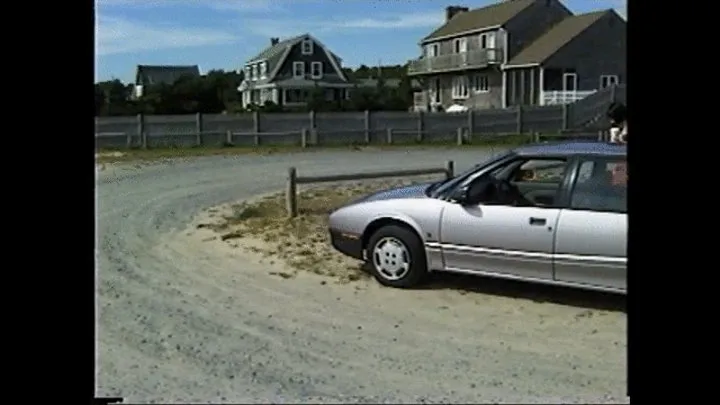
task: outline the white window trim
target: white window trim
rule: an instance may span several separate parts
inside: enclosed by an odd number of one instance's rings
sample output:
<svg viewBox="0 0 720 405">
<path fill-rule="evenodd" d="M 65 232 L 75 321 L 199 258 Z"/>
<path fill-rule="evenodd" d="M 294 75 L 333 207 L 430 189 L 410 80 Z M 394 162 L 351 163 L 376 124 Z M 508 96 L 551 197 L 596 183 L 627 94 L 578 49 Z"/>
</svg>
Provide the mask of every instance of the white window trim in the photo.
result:
<svg viewBox="0 0 720 405">
<path fill-rule="evenodd" d="M 322 78 L 324 73 L 323 70 L 323 66 L 322 62 L 311 62 L 311 78 L 314 79 L 320 79 Z M 315 76 L 315 67 L 319 67 L 318 69 L 319 73 Z"/>
<path fill-rule="evenodd" d="M 301 45 L 301 49 L 302 55 L 312 55 L 314 50 L 313 41 L 310 39 L 306 39 L 302 41 Z M 306 51 L 306 46 L 308 46 L 308 48 Z"/>
<path fill-rule="evenodd" d="M 426 45 L 426 50 L 427 54 L 426 56 L 431 58 L 439 56 L 439 44 L 435 43 L 434 44 L 430 44 Z"/>
<path fill-rule="evenodd" d="M 300 61 L 296 61 L 294 62 L 293 63 L 293 78 L 304 78 L 305 76 L 305 62 Z M 302 72 L 301 74 L 297 74 L 298 68 L 299 65 L 303 68 L 299 70 L 303 71 Z"/>
<path fill-rule="evenodd" d="M 487 49 L 487 44 L 488 42 L 487 37 L 487 33 L 483 33 L 478 35 L 478 49 Z M 485 39 L 485 47 L 483 47 L 483 39 Z"/>
<path fill-rule="evenodd" d="M 461 54 L 462 53 L 467 53 L 468 49 L 467 38 L 458 38 L 453 41 L 453 53 Z M 464 51 L 463 48 L 463 43 L 464 45 Z M 457 47 L 457 51 L 455 50 Z"/>
<path fill-rule="evenodd" d="M 249 65 L 244 67 L 244 80 L 250 81 L 251 79 L 251 68 Z"/>
<path fill-rule="evenodd" d="M 452 95 L 453 99 L 468 99 L 470 94 L 469 87 L 469 81 L 467 76 L 455 76 L 452 80 Z"/>
<path fill-rule="evenodd" d="M 490 93 L 489 76 L 484 74 L 477 74 L 472 77 L 471 83 L 471 88 L 473 92 L 477 94 L 480 93 Z M 480 83 L 481 85 L 481 78 L 485 78 L 484 79 L 485 88 L 481 88 Z"/>
<path fill-rule="evenodd" d="M 266 79 L 267 77 L 267 62 L 262 62 L 259 64 L 260 78 L 261 79 Z"/>
<path fill-rule="evenodd" d="M 614 78 L 614 84 L 619 84 L 619 76 L 617 75 L 601 75 L 600 78 L 599 83 L 599 87 L 600 89 L 605 88 L 601 85 L 603 84 L 603 79 L 607 79 Z M 610 84 L 608 84 L 608 85 L 604 87 L 609 87 Z M 610 81 L 609 79 L 608 82 Z"/>
</svg>

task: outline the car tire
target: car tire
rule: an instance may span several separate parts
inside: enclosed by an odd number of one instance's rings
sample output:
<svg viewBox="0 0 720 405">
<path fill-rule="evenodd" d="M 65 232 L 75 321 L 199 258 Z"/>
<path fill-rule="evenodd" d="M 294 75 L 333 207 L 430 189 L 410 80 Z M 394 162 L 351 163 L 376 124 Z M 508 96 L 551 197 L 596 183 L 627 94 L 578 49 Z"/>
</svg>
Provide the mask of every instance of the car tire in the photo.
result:
<svg viewBox="0 0 720 405">
<path fill-rule="evenodd" d="M 367 247 L 367 261 L 374 277 L 382 285 L 398 288 L 410 288 L 423 282 L 427 274 L 427 266 L 426 255 L 423 243 L 413 231 L 397 225 L 388 225 L 379 229 L 370 237 Z"/>
</svg>

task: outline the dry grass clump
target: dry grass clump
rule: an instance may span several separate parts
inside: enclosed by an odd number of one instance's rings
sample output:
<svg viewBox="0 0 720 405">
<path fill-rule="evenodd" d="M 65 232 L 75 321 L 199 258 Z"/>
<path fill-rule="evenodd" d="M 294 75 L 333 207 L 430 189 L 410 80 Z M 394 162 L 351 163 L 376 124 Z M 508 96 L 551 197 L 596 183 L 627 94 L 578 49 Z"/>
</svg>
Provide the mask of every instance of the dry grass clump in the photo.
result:
<svg viewBox="0 0 720 405">
<path fill-rule="evenodd" d="M 336 278 L 344 283 L 366 277 L 366 273 L 361 270 L 361 263 L 334 250 L 329 240 L 328 225 L 328 215 L 335 209 L 367 194 L 380 190 L 427 181 L 431 178 L 425 177 L 412 180 L 402 179 L 381 180 L 339 184 L 330 186 L 312 188 L 298 192 L 298 217 L 288 219 L 285 208 L 285 197 L 283 193 L 272 195 L 251 203 L 233 204 L 216 224 L 202 224 L 198 227 L 207 227 L 218 232 L 222 241 L 230 242 L 263 255 L 268 258 L 276 258 L 288 264 L 294 273 L 277 273 L 284 278 L 292 278 L 299 270 Z"/>
</svg>

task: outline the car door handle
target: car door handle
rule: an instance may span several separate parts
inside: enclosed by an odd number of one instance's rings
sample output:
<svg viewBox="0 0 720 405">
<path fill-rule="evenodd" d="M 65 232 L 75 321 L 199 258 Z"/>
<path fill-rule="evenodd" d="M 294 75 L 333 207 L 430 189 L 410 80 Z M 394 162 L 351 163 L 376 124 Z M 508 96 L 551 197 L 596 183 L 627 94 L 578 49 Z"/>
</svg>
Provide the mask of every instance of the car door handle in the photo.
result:
<svg viewBox="0 0 720 405">
<path fill-rule="evenodd" d="M 544 226 L 546 223 L 546 219 L 544 218 L 530 217 L 529 220 L 529 224 L 531 225 L 540 226 Z"/>
</svg>

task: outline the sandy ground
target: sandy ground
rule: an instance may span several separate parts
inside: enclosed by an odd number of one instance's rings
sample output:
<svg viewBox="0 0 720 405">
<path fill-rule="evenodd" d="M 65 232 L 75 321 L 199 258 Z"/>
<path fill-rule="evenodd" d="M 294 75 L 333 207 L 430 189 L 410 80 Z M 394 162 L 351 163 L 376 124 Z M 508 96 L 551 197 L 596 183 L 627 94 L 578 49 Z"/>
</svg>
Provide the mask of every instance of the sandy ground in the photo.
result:
<svg viewBox="0 0 720 405">
<path fill-rule="evenodd" d="M 337 162 L 342 162 L 343 171 L 378 170 L 400 167 L 421 167 L 453 157 L 461 169 L 486 158 L 478 150 L 444 152 L 445 156 L 435 156 L 430 152 L 346 152 L 255 157 L 216 157 L 137 168 L 116 167 L 98 173 L 98 321 L 97 396 L 122 396 L 132 403 L 344 402 L 423 403 L 458 402 L 626 402 L 626 319 L 622 297 L 466 277 L 443 276 L 422 290 L 410 291 L 382 288 L 370 279 L 339 285 L 323 277 L 304 273 L 287 280 L 272 274 L 286 270 L 281 263 L 213 238 L 214 232 L 194 227 L 208 207 L 280 189 L 288 165 L 297 166 L 300 173 L 323 174 L 337 172 Z"/>
</svg>

